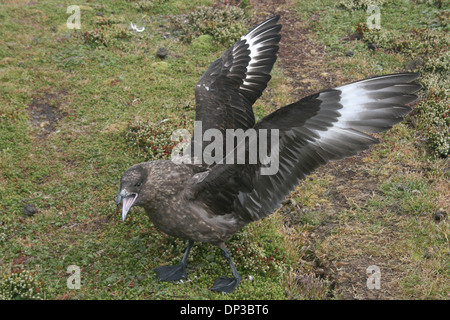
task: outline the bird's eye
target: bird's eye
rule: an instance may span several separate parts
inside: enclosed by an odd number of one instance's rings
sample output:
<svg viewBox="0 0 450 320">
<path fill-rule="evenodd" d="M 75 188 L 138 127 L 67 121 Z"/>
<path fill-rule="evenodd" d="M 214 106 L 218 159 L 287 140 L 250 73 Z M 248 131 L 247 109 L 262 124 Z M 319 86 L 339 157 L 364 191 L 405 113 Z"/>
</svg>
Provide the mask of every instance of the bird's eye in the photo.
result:
<svg viewBox="0 0 450 320">
<path fill-rule="evenodd" d="M 142 185 L 142 181 L 140 181 L 136 183 L 135 186 L 136 187 L 140 187 Z"/>
</svg>

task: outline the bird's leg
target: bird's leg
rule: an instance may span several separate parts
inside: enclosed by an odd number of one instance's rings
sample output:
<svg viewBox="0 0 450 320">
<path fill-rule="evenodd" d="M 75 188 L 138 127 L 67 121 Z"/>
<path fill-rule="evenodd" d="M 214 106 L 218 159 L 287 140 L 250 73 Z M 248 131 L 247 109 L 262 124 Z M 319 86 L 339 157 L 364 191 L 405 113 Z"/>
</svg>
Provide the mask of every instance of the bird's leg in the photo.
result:
<svg viewBox="0 0 450 320">
<path fill-rule="evenodd" d="M 232 292 L 237 288 L 241 278 L 232 260 L 231 255 L 229 251 L 222 242 L 218 247 L 222 249 L 224 257 L 226 258 L 232 270 L 233 278 L 221 277 L 216 280 L 211 290 L 214 291 L 218 291 L 228 293 Z"/>
<path fill-rule="evenodd" d="M 189 240 L 187 248 L 181 261 L 178 265 L 170 266 L 162 266 L 154 269 L 158 276 L 161 281 L 176 281 L 182 279 L 186 279 L 187 275 L 186 273 L 187 261 L 188 256 L 191 248 L 194 242 L 191 240 Z"/>
</svg>

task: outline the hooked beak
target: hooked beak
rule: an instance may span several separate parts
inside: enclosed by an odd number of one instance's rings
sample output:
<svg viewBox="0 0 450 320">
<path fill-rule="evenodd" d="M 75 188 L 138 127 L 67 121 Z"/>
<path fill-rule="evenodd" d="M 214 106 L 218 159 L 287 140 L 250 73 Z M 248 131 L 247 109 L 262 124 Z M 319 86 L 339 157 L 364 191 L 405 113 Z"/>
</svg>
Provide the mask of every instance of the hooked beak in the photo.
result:
<svg viewBox="0 0 450 320">
<path fill-rule="evenodd" d="M 122 220 L 125 221 L 127 216 L 128 212 L 138 196 L 138 194 L 134 193 L 129 193 L 125 190 L 123 189 L 118 195 L 116 199 L 116 203 L 118 207 L 123 200 L 122 207 Z"/>
</svg>

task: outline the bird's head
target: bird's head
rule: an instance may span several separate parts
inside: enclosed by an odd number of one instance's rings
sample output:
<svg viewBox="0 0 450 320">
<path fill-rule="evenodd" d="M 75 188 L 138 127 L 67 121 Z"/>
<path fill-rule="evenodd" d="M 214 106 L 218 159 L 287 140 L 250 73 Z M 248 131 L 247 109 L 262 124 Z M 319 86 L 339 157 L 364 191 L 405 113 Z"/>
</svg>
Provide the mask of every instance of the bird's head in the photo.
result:
<svg viewBox="0 0 450 320">
<path fill-rule="evenodd" d="M 144 164 L 136 164 L 129 168 L 121 177 L 119 193 L 116 199 L 116 204 L 119 205 L 122 201 L 122 219 L 124 222 L 130 209 L 133 205 L 137 206 L 142 205 L 147 201 L 145 199 L 147 192 L 144 192 L 148 181 L 148 173 Z"/>
</svg>

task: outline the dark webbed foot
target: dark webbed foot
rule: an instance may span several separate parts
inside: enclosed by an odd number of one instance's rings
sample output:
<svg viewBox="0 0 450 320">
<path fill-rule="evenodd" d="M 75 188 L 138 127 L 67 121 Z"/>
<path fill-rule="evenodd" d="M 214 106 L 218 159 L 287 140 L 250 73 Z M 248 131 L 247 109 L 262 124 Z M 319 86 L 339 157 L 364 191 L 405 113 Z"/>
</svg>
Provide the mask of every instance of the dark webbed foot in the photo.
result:
<svg viewBox="0 0 450 320">
<path fill-rule="evenodd" d="M 180 264 L 172 266 L 162 266 L 154 269 L 158 276 L 160 281 L 175 281 L 183 279 L 186 279 L 187 276 L 186 271 L 186 264 L 182 263 L 180 263 Z"/>
<path fill-rule="evenodd" d="M 237 288 L 240 281 L 240 276 L 239 278 L 235 278 L 219 277 L 215 282 L 211 290 L 214 291 L 222 292 L 226 293 L 230 293 L 232 292 Z"/>
<path fill-rule="evenodd" d="M 191 248 L 193 244 L 193 241 L 189 240 L 187 248 L 181 261 L 178 265 L 170 266 L 162 266 L 154 269 L 158 276 L 161 281 L 175 281 L 187 278 L 186 270 L 187 264 L 187 259 Z"/>
<path fill-rule="evenodd" d="M 217 291 L 227 293 L 231 293 L 237 288 L 241 278 L 233 262 L 229 251 L 222 242 L 218 247 L 222 249 L 224 257 L 227 259 L 232 270 L 233 278 L 223 277 L 218 278 L 211 289 L 213 291 Z"/>
</svg>

